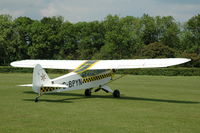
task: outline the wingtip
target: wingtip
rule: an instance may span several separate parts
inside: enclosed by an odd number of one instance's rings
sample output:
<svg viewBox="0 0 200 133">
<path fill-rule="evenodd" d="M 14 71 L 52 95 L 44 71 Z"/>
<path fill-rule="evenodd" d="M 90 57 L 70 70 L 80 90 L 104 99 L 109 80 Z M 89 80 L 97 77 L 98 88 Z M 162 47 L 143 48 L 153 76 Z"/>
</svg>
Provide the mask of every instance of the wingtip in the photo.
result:
<svg viewBox="0 0 200 133">
<path fill-rule="evenodd" d="M 188 62 L 190 62 L 192 60 L 188 58 L 183 58 L 185 59 L 185 63 Z"/>
<path fill-rule="evenodd" d="M 27 64 L 27 61 L 29 60 L 22 60 L 18 61 L 14 61 L 10 63 L 11 66 L 16 67 L 30 68 L 32 68 L 36 65 L 31 65 Z"/>
<path fill-rule="evenodd" d="M 10 63 L 11 66 L 16 67 L 20 67 L 20 62 L 22 61 L 14 61 Z"/>
<path fill-rule="evenodd" d="M 9 64 L 14 67 L 16 66 L 16 61 L 12 62 Z"/>
</svg>

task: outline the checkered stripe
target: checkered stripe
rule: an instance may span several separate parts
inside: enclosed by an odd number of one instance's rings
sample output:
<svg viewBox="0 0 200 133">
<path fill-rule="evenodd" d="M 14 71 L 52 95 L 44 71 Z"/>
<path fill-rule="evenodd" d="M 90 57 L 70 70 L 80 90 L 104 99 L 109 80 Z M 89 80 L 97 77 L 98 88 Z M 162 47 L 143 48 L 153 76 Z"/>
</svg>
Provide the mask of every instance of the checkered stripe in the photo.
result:
<svg viewBox="0 0 200 133">
<path fill-rule="evenodd" d="M 61 89 L 58 87 L 42 87 L 41 89 L 40 87 L 40 92 L 45 92 L 52 91 L 57 89 Z"/>
<path fill-rule="evenodd" d="M 104 78 L 111 77 L 112 75 L 112 73 L 106 73 L 108 74 L 104 74 L 90 77 L 83 78 L 83 83 L 86 83 L 98 80 L 100 80 Z"/>
</svg>

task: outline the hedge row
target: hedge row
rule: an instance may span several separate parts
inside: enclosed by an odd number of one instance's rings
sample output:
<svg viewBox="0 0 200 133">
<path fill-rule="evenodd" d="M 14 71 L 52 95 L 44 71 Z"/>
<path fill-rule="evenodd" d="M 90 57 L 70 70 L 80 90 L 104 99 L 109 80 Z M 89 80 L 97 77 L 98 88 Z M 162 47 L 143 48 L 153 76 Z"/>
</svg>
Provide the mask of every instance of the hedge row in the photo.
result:
<svg viewBox="0 0 200 133">
<path fill-rule="evenodd" d="M 124 74 L 141 75 L 156 75 L 173 76 L 200 76 L 200 68 L 155 68 L 149 69 L 150 68 L 146 69 L 136 69 L 122 70 L 118 70 L 117 73 L 120 74 Z M 17 68 L 9 66 L 0 66 L 0 73 L 7 73 L 11 72 L 20 73 L 32 73 L 33 71 L 33 69 L 27 68 Z M 47 69 L 47 72 L 50 73 L 61 73 L 65 74 L 69 71 L 65 70 L 49 69 Z"/>
<path fill-rule="evenodd" d="M 200 76 L 200 68 L 153 68 L 149 69 L 151 68 L 148 68 L 144 69 L 137 69 L 125 70 L 121 70 L 117 73 L 124 74 L 122 73 L 126 74 L 141 75 L 157 75 L 172 76 Z"/>
<path fill-rule="evenodd" d="M 19 68 L 8 66 L 0 66 L 0 73 L 11 73 L 9 72 L 16 73 L 32 73 L 33 71 L 33 69 L 31 68 Z M 69 72 L 66 70 L 52 69 L 44 69 L 48 72 L 46 73 L 64 73 L 62 74 L 67 73 Z"/>
</svg>

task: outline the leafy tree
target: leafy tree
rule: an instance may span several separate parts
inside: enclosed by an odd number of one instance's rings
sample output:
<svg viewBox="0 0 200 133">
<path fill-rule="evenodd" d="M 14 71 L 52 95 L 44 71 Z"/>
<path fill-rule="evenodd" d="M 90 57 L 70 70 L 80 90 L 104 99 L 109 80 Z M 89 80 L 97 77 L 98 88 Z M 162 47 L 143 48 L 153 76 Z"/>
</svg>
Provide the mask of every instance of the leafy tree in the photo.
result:
<svg viewBox="0 0 200 133">
<path fill-rule="evenodd" d="M 28 54 L 28 48 L 31 44 L 32 42 L 30 34 L 30 27 L 31 25 L 34 21 L 31 19 L 27 17 L 18 17 L 18 18 L 14 20 L 13 29 L 13 38 L 11 42 L 12 42 L 12 46 L 15 52 L 11 54 L 19 60 L 30 58 Z"/>
<path fill-rule="evenodd" d="M 180 41 L 179 37 L 180 31 L 179 25 L 175 22 L 174 18 L 170 16 L 162 17 L 157 16 L 155 19 L 156 19 L 156 26 L 157 24 L 156 28 L 158 33 L 158 41 L 159 41 L 168 46 L 175 49 L 179 49 Z"/>
<path fill-rule="evenodd" d="M 45 17 L 40 20 L 33 20 L 27 17 L 19 17 L 14 20 L 8 15 L 0 15 L 0 65 L 4 65 L 8 64 L 12 61 L 30 58 L 35 59 L 114 59 L 139 58 L 146 57 L 150 58 L 171 57 L 187 57 L 193 60 L 188 66 L 192 66 L 199 67 L 200 45 L 200 16 L 199 14 L 193 17 L 186 23 L 182 25 L 175 21 L 173 17 L 167 16 L 162 17 L 158 16 L 154 17 L 144 14 L 142 17 L 138 18 L 130 16 L 124 17 L 120 17 L 116 15 L 109 15 L 102 21 L 85 22 L 71 23 L 67 21 L 64 21 L 63 17 L 59 16 L 51 17 Z"/>
<path fill-rule="evenodd" d="M 141 44 L 141 40 L 137 34 L 138 30 L 138 22 L 136 18 L 130 17 L 123 18 L 121 19 L 117 16 L 113 16 L 109 15 L 104 21 L 103 23 L 105 31 L 105 41 L 104 39 L 105 44 L 101 49 L 99 53 L 95 55 L 97 56 L 96 57 L 104 59 L 115 59 L 130 58 L 136 53 L 137 49 L 142 46 Z"/>
<path fill-rule="evenodd" d="M 13 24 L 12 17 L 9 15 L 0 15 L 0 65 L 4 65 L 8 63 L 13 60 L 12 56 L 13 56 L 10 51 L 12 51 L 11 42 L 10 42 L 12 39 L 12 31 L 13 33 L 12 28 Z"/>
<path fill-rule="evenodd" d="M 57 53 L 57 58 L 60 59 L 77 59 L 76 54 L 77 56 L 77 51 L 76 53 L 77 47 L 77 34 L 76 30 L 74 26 L 75 25 L 69 22 L 64 22 L 62 25 L 61 29 L 62 29 L 58 35 L 62 37 L 62 41 L 60 47 L 58 55 Z"/>
<path fill-rule="evenodd" d="M 200 52 L 200 26 L 199 28 L 200 22 L 200 14 L 197 15 L 193 17 L 186 23 L 185 28 L 183 32 L 181 37 L 182 47 L 185 51 L 191 53 L 195 53 L 199 54 Z"/>
<path fill-rule="evenodd" d="M 31 58 L 48 59 L 55 59 L 55 57 L 59 52 L 61 46 L 63 42 L 63 39 L 61 35 L 59 34 L 62 29 L 61 29 L 63 22 L 63 18 L 61 17 L 45 17 L 39 22 L 40 21 L 35 21 L 32 26 L 32 35 L 31 33 L 32 39 L 32 45 L 30 46 L 28 51 Z"/>
<path fill-rule="evenodd" d="M 93 22 L 85 23 L 86 22 L 78 23 L 74 26 L 77 26 L 79 30 L 78 31 L 78 44 L 77 42 L 78 49 L 77 51 L 79 55 L 79 59 L 91 59 L 95 53 L 96 54 L 98 52 L 104 43 L 104 30 L 102 24 L 96 21 Z"/>
<path fill-rule="evenodd" d="M 176 54 L 175 50 L 167 46 L 160 43 L 152 43 L 146 46 L 141 50 L 141 54 L 144 56 L 148 57 L 149 58 L 171 58 L 175 57 L 175 52 Z"/>
<path fill-rule="evenodd" d="M 141 19 L 141 37 L 144 43 L 145 44 L 147 45 L 151 43 L 158 42 L 158 33 L 156 28 L 157 26 L 154 18 L 146 14 L 144 14 Z"/>
</svg>

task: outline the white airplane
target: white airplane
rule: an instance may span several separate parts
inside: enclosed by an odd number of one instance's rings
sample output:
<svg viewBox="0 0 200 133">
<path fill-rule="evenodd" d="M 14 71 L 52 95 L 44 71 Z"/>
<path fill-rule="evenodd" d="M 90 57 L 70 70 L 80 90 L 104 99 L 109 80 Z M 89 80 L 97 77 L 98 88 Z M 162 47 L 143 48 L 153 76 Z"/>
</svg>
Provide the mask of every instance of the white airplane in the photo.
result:
<svg viewBox="0 0 200 133">
<path fill-rule="evenodd" d="M 85 96 L 91 96 L 92 89 L 95 88 L 94 92 L 101 90 L 103 90 L 108 93 L 108 92 L 112 93 L 114 97 L 120 97 L 120 91 L 117 89 L 113 91 L 107 84 L 113 80 L 113 77 L 117 69 L 122 69 L 145 68 L 151 68 L 166 67 L 181 64 L 190 61 L 190 59 L 182 58 L 166 58 L 164 59 L 141 59 L 119 60 L 24 60 L 12 62 L 10 66 L 19 67 L 30 68 L 34 68 L 33 73 L 33 79 L 32 84 L 20 85 L 23 86 L 33 87 L 32 88 L 34 92 L 38 93 L 38 95 L 35 99 L 35 102 L 38 102 L 40 96 L 45 93 L 58 92 L 74 90 L 83 89 L 85 90 Z M 73 70 L 73 71 L 65 75 L 58 77 L 54 79 L 50 79 L 49 77 L 43 68 L 58 69 L 64 69 Z"/>
</svg>

